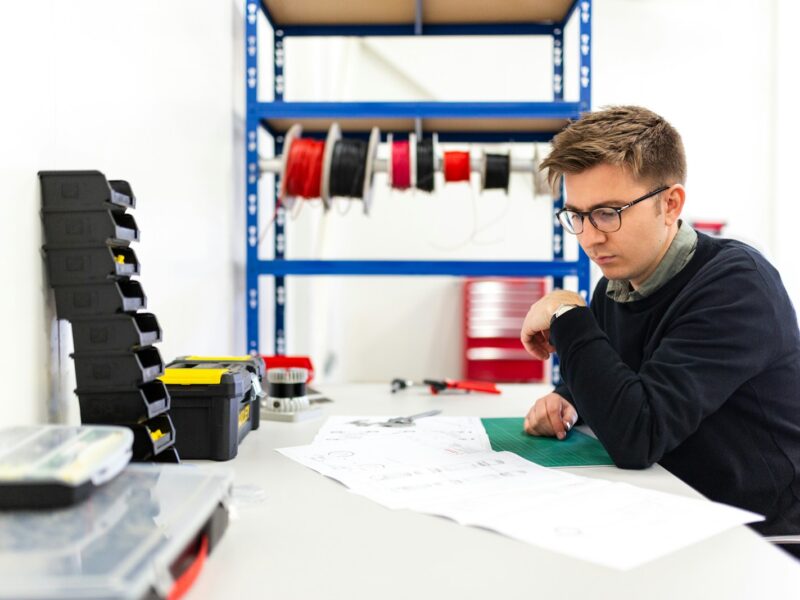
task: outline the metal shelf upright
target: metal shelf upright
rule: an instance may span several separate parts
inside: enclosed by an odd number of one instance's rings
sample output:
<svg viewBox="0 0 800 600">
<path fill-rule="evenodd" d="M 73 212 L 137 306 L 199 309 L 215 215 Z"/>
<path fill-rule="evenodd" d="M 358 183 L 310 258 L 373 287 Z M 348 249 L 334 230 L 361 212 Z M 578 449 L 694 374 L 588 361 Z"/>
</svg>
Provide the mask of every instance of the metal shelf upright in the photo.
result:
<svg viewBox="0 0 800 600">
<path fill-rule="evenodd" d="M 588 299 L 590 280 L 589 260 L 580 249 L 577 261 L 564 260 L 563 231 L 554 214 L 563 206 L 563 191 L 553 198 L 552 261 L 287 260 L 286 255 L 285 209 L 276 206 L 274 259 L 262 260 L 258 256 L 259 171 L 258 128 L 263 127 L 275 139 L 275 156 L 282 152 L 283 136 L 291 124 L 300 122 L 306 135 L 321 135 L 333 119 L 339 121 L 345 131 L 362 132 L 376 125 L 383 131 L 398 131 L 398 124 L 419 134 L 437 132 L 441 142 L 547 142 L 568 122 L 591 108 L 591 0 L 540 0 L 506 6 L 481 0 L 423 0 L 396 0 L 377 3 L 372 0 L 349 0 L 340 4 L 323 0 L 245 0 L 246 106 L 247 345 L 249 353 L 259 353 L 259 277 L 274 276 L 274 354 L 286 354 L 285 308 L 287 299 L 285 277 L 295 275 L 425 275 L 553 277 L 555 286 L 562 286 L 564 276 L 577 276 L 579 291 Z M 284 102 L 284 40 L 291 36 L 421 36 L 518 35 L 551 36 L 553 101 L 548 102 Z M 575 14 L 578 18 L 579 62 L 579 101 L 564 102 L 564 28 Z M 272 30 L 273 101 L 263 103 L 258 96 L 259 66 L 258 15 L 263 14 Z M 495 22 L 485 22 L 487 10 Z"/>
</svg>

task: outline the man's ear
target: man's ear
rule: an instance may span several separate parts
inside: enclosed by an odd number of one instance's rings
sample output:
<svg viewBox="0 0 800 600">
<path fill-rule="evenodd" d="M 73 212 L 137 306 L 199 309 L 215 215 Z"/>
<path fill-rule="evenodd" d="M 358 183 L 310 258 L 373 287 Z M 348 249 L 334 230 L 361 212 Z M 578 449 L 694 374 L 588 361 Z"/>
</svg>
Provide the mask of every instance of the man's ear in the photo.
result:
<svg viewBox="0 0 800 600">
<path fill-rule="evenodd" d="M 664 192 L 665 196 L 664 202 L 665 206 L 665 221 L 667 225 L 671 225 L 679 220 L 685 201 L 685 189 L 682 184 L 675 184 Z"/>
</svg>

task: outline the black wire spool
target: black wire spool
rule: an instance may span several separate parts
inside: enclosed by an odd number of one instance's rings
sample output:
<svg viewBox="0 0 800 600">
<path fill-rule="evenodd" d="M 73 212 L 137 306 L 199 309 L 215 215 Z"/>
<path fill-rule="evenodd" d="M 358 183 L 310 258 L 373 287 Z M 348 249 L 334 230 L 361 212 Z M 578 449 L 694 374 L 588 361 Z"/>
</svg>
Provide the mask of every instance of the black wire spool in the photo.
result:
<svg viewBox="0 0 800 600">
<path fill-rule="evenodd" d="M 502 189 L 507 192 L 508 191 L 510 175 L 510 155 L 506 154 L 484 154 L 484 158 L 482 168 L 482 189 Z"/>
<path fill-rule="evenodd" d="M 331 161 L 330 180 L 330 196 L 362 198 L 364 193 L 364 184 L 367 158 L 368 144 L 363 140 L 341 139 L 335 142 Z"/>
<path fill-rule="evenodd" d="M 434 152 L 433 141 L 430 139 L 418 141 L 416 147 L 416 187 L 422 191 L 431 192 L 434 190 Z"/>
</svg>

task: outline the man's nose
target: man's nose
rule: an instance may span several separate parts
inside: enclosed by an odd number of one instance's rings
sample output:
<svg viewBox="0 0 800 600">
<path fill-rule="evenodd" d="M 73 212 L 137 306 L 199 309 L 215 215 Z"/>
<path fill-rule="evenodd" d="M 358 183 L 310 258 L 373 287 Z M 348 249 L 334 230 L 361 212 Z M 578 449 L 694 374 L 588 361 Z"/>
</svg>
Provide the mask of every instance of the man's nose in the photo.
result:
<svg viewBox="0 0 800 600">
<path fill-rule="evenodd" d="M 607 234 L 597 229 L 587 216 L 583 221 L 583 231 L 578 235 L 578 239 L 581 245 L 585 248 L 591 247 L 606 241 L 606 236 Z"/>
</svg>

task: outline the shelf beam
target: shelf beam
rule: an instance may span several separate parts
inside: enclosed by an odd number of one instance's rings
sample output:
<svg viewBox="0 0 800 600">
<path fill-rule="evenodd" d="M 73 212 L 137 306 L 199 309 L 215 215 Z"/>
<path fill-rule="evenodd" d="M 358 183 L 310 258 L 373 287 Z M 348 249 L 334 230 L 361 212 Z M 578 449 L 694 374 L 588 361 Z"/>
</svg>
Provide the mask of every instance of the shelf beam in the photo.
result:
<svg viewBox="0 0 800 600">
<path fill-rule="evenodd" d="M 313 260 L 258 260 L 258 272 L 263 275 L 285 276 L 290 275 L 410 276 L 463 276 L 478 277 L 482 276 L 523 277 L 542 277 L 547 276 L 562 277 L 579 275 L 582 266 L 580 261 L 447 261 L 395 260 Z"/>
<path fill-rule="evenodd" d="M 543 23 L 495 23 L 491 24 L 481 23 L 445 24 L 423 24 L 419 33 L 415 22 L 408 24 L 326 24 L 286 25 L 278 28 L 288 37 L 324 37 L 328 36 L 343 37 L 392 36 L 410 36 L 421 35 L 426 37 L 435 36 L 497 36 L 520 35 L 548 36 L 553 34 L 553 29 L 559 24 Z"/>
<path fill-rule="evenodd" d="M 515 119 L 577 119 L 580 115 L 580 102 L 463 102 L 425 101 L 423 102 L 260 102 L 254 107 L 258 117 L 264 119 L 296 119 L 307 118 L 332 120 L 341 118 L 374 119 L 384 118 L 415 119 L 445 118 L 450 119 L 507 119 L 511 121 Z"/>
</svg>

